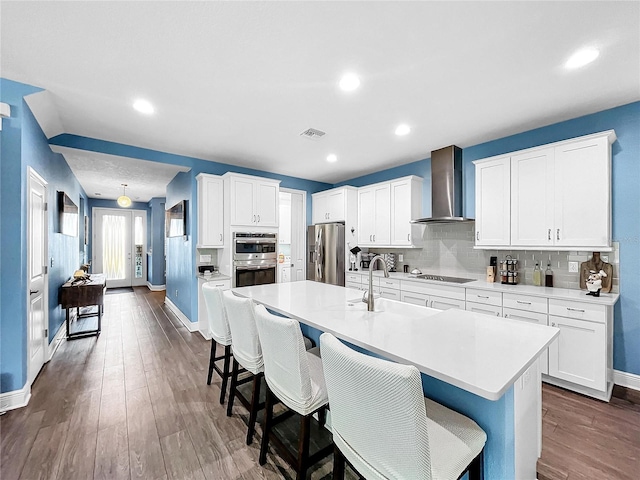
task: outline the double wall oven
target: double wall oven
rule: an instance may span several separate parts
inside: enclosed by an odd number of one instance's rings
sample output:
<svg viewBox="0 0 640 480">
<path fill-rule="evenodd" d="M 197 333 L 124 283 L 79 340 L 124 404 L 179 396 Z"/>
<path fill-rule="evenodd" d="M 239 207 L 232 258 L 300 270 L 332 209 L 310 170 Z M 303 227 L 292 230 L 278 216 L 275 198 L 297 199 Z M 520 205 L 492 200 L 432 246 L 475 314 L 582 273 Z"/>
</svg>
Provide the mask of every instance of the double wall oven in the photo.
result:
<svg viewBox="0 0 640 480">
<path fill-rule="evenodd" d="M 246 233 L 236 232 L 233 236 L 233 287 L 239 287 L 276 283 L 277 256 L 276 252 L 277 244 L 277 233 Z"/>
</svg>

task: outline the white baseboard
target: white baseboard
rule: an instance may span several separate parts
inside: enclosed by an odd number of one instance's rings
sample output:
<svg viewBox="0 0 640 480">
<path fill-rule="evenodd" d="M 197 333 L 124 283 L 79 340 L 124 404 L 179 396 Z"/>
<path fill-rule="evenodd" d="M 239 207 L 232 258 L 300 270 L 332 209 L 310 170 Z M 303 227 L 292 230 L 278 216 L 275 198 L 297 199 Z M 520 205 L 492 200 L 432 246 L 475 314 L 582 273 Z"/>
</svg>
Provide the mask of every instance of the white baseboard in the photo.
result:
<svg viewBox="0 0 640 480">
<path fill-rule="evenodd" d="M 66 335 L 66 322 L 63 322 L 58 329 L 53 339 L 48 347 L 48 355 L 47 359 L 45 363 L 50 361 L 58 348 L 60 344 L 64 339 Z"/>
<path fill-rule="evenodd" d="M 640 375 L 637 375 L 625 372 L 614 370 L 613 373 L 614 384 L 618 385 L 635 390 L 640 391 Z"/>
<path fill-rule="evenodd" d="M 147 282 L 147 286 L 150 291 L 162 291 L 166 290 L 166 285 L 153 285 L 149 282 Z"/>
<path fill-rule="evenodd" d="M 167 297 L 165 297 L 165 303 L 167 306 L 176 316 L 190 332 L 194 332 L 199 330 L 199 326 L 198 322 L 191 322 L 187 316 Z"/>
<path fill-rule="evenodd" d="M 30 385 L 25 385 L 22 389 L 8 392 L 0 394 L 0 411 L 2 412 L 15 409 L 23 407 L 27 405 L 30 399 L 31 395 L 31 390 Z"/>
</svg>

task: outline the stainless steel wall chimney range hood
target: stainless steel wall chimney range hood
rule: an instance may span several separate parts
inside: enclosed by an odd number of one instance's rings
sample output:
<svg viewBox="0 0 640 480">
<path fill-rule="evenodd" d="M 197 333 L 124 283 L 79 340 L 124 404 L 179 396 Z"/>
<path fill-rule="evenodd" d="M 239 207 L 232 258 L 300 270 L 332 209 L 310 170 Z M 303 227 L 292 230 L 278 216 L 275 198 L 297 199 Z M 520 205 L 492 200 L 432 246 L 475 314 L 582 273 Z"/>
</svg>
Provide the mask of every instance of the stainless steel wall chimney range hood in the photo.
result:
<svg viewBox="0 0 640 480">
<path fill-rule="evenodd" d="M 432 202 L 432 217 L 411 220 L 411 223 L 449 223 L 474 221 L 474 219 L 462 217 L 462 151 L 459 147 L 451 145 L 431 152 Z"/>
</svg>

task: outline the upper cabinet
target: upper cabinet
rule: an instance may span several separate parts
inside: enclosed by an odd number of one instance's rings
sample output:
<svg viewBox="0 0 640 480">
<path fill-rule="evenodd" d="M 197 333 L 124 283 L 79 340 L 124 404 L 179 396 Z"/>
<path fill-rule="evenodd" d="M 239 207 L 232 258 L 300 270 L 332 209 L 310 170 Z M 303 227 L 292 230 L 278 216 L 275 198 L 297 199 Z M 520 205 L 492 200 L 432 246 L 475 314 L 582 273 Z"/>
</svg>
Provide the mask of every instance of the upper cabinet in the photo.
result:
<svg viewBox="0 0 640 480">
<path fill-rule="evenodd" d="M 516 248 L 536 247 L 541 249 L 582 250 L 611 250 L 611 144 L 617 139 L 613 130 L 474 162 L 476 169 L 476 247 L 509 246 Z"/>
<path fill-rule="evenodd" d="M 357 191 L 356 187 L 348 187 L 346 186 L 312 194 L 312 223 L 315 224 L 335 222 L 346 222 L 349 210 L 355 206 Z"/>
<path fill-rule="evenodd" d="M 411 176 L 358 188 L 358 245 L 370 247 L 409 247 L 416 246 L 421 242 L 423 227 L 419 225 L 411 224 L 410 219 L 421 217 L 422 193 L 422 178 Z"/>
<path fill-rule="evenodd" d="M 253 226 L 278 227 L 278 215 L 279 181 L 258 177 L 236 174 L 225 174 L 224 179 L 228 182 L 230 207 L 230 226 Z"/>
<path fill-rule="evenodd" d="M 221 177 L 213 175 L 204 174 L 200 174 L 196 177 L 197 183 L 197 211 L 198 222 L 197 233 L 197 248 L 218 248 L 224 246 L 223 213 L 223 181 Z"/>
</svg>

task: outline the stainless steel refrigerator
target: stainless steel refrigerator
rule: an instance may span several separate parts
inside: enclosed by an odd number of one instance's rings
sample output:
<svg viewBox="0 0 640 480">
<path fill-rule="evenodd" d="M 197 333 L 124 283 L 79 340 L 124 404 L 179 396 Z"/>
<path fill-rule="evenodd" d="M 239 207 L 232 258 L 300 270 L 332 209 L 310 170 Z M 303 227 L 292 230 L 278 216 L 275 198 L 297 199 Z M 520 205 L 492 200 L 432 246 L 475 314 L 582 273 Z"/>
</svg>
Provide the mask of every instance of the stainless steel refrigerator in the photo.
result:
<svg viewBox="0 0 640 480">
<path fill-rule="evenodd" d="M 307 238 L 308 263 L 307 268 L 307 279 L 319 282 L 342 286 L 345 286 L 345 228 L 343 224 L 333 223 L 328 224 L 322 224 L 312 225 L 308 227 Z"/>
</svg>

